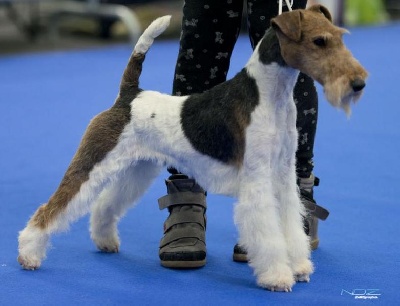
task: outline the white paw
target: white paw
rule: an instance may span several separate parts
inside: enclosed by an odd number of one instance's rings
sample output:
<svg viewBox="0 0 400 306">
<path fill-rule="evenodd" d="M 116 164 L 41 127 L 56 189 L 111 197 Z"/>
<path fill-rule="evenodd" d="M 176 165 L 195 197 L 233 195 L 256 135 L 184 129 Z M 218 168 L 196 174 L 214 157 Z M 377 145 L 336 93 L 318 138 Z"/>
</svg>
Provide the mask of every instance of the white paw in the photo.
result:
<svg viewBox="0 0 400 306">
<path fill-rule="evenodd" d="M 312 262 L 308 259 L 302 262 L 294 267 L 293 272 L 295 278 L 297 282 L 310 282 L 310 276 L 313 272 L 314 270 Z"/>
<path fill-rule="evenodd" d="M 27 270 L 34 270 L 39 268 L 42 260 L 46 258 L 46 250 L 48 242 L 48 235 L 42 230 L 33 226 L 28 226 L 22 231 L 21 231 L 18 239 L 19 241 L 18 252 L 19 250 L 19 255 L 17 259 L 23 268 Z"/>
<path fill-rule="evenodd" d="M 26 256 L 19 255 L 17 259 L 23 269 L 28 270 L 35 270 L 39 268 L 41 264 L 41 260 L 37 258 L 29 258 Z"/>
<path fill-rule="evenodd" d="M 106 253 L 118 253 L 120 246 L 120 241 L 117 229 L 115 224 L 97 224 L 93 215 L 92 216 L 90 233 L 91 231 L 91 237 L 93 241 L 99 250 Z"/>
<path fill-rule="evenodd" d="M 97 247 L 101 252 L 110 253 L 118 253 L 119 251 L 119 244 L 116 244 L 112 245 L 103 245 L 101 246 L 97 245 Z"/>
<path fill-rule="evenodd" d="M 118 238 L 117 237 L 113 237 L 108 239 L 101 238 L 103 239 L 96 239 L 92 237 L 93 240 L 97 247 L 101 252 L 110 253 L 118 253 L 119 251 L 120 246 L 120 242 Z"/>
<path fill-rule="evenodd" d="M 292 292 L 292 286 L 296 283 L 292 273 L 291 269 L 287 266 L 282 265 L 282 266 L 276 268 L 272 270 L 272 269 L 268 270 L 268 271 L 261 274 L 257 277 L 257 284 L 261 287 L 265 288 L 271 291 Z"/>
<path fill-rule="evenodd" d="M 298 274 L 294 276 L 296 277 L 295 278 L 296 282 L 305 282 L 309 283 L 310 281 L 310 275 L 308 274 Z"/>
</svg>

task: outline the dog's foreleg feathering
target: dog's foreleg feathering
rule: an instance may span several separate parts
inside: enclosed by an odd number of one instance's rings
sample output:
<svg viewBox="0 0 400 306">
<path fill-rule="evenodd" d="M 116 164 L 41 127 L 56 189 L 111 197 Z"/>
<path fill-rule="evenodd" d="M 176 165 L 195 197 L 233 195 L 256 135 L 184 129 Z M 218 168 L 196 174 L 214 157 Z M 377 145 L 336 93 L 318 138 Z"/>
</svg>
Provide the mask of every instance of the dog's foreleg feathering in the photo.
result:
<svg viewBox="0 0 400 306">
<path fill-rule="evenodd" d="M 110 188 L 119 182 L 124 174 L 124 170 L 132 166 L 132 162 L 123 157 L 122 150 L 126 150 L 124 131 L 127 127 L 131 118 L 131 102 L 141 91 L 138 86 L 143 61 L 146 53 L 156 37 L 166 29 L 170 21 L 170 16 L 165 16 L 155 20 L 146 30 L 139 39 L 136 45 L 122 77 L 120 89 L 117 99 L 112 107 L 96 116 L 90 123 L 83 137 L 79 147 L 58 188 L 48 201 L 38 209 L 29 221 L 25 229 L 19 233 L 19 253 L 18 260 L 23 268 L 33 270 L 38 268 L 45 257 L 49 238 L 52 233 L 68 229 L 69 224 L 90 211 L 91 207 L 101 193 L 101 199 L 110 198 L 101 192 Z M 105 231 L 98 227 L 92 228 L 92 237 L 100 249 L 108 250 L 109 245 L 103 245 L 106 238 L 101 241 L 96 240 L 96 229 Z M 146 185 L 157 173 L 158 168 L 141 176 L 147 180 L 141 183 Z M 126 204 L 140 193 L 132 192 L 132 194 L 125 197 L 123 203 Z M 116 219 L 126 211 L 119 206 Z M 114 238 L 112 251 L 119 247 Z M 96 214 L 101 215 L 99 208 L 105 206 L 97 205 Z M 136 164 L 139 169 L 143 169 L 143 162 Z M 147 169 L 151 169 L 151 165 L 147 165 Z M 141 189 L 147 189 L 143 185 Z"/>
</svg>

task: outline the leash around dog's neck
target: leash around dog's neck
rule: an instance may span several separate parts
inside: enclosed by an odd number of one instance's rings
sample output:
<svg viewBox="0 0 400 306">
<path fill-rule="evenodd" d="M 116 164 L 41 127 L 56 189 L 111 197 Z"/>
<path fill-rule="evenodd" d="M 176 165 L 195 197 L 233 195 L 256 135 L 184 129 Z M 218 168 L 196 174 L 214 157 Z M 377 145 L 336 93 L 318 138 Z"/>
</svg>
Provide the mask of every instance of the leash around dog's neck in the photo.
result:
<svg viewBox="0 0 400 306">
<path fill-rule="evenodd" d="M 287 6 L 289 11 L 292 11 L 293 1 L 295 0 L 291 0 L 289 3 L 289 0 L 285 0 L 286 6 Z M 278 15 L 282 14 L 283 5 L 283 1 L 281 0 L 279 0 L 279 10 Z"/>
</svg>

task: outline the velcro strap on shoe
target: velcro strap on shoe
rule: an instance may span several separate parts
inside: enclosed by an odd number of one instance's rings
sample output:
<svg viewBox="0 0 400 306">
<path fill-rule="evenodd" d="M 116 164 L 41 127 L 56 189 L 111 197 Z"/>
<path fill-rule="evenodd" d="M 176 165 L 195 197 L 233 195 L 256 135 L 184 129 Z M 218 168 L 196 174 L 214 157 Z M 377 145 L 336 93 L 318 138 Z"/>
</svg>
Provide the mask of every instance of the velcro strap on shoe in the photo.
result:
<svg viewBox="0 0 400 306">
<path fill-rule="evenodd" d="M 204 230 L 206 226 L 205 221 L 204 211 L 200 211 L 196 212 L 192 210 L 188 211 L 182 211 L 174 213 L 171 214 L 165 222 L 164 225 L 164 233 L 168 231 L 172 226 L 180 224 L 190 223 L 194 223 L 198 224 L 204 228 Z"/>
<path fill-rule="evenodd" d="M 182 228 L 174 228 L 174 230 L 166 233 L 162 239 L 160 243 L 160 248 L 161 248 L 171 243 L 180 239 L 187 238 L 192 238 L 197 239 L 205 243 L 205 232 L 195 228 L 191 227 L 184 227 Z"/>
<path fill-rule="evenodd" d="M 206 208 L 206 195 L 203 193 L 196 193 L 189 191 L 181 191 L 183 192 L 178 192 L 166 195 L 158 199 L 159 207 L 160 210 L 164 209 L 171 206 L 178 205 L 198 205 L 203 207 Z"/>
<path fill-rule="evenodd" d="M 326 220 L 329 215 L 329 211 L 321 206 L 305 198 L 302 198 L 302 201 L 308 212 L 316 217 L 321 220 Z"/>
</svg>

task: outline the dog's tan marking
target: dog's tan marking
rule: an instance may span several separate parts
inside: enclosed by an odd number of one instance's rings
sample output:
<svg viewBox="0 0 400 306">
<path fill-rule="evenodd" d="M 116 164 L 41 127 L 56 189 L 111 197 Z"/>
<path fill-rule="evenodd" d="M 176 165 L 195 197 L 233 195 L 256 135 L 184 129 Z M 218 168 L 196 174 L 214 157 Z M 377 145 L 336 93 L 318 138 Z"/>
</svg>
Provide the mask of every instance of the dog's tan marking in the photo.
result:
<svg viewBox="0 0 400 306">
<path fill-rule="evenodd" d="M 58 214 L 63 211 L 71 200 L 79 191 L 83 183 L 89 179 L 90 172 L 96 164 L 103 160 L 106 155 L 116 146 L 120 134 L 130 119 L 130 103 L 139 91 L 139 79 L 142 69 L 142 64 L 145 58 L 144 54 L 133 54 L 130 59 L 122 77 L 119 94 L 113 107 L 106 111 L 98 115 L 91 121 L 76 153 L 61 182 L 57 190 L 50 198 L 48 202 L 40 207 L 33 217 L 31 221 L 33 225 L 45 229 Z"/>
<path fill-rule="evenodd" d="M 360 90 L 356 90 L 357 84 L 363 84 L 368 74 L 367 72 L 352 55 L 350 51 L 346 48 L 342 40 L 342 35 L 348 31 L 332 24 L 332 18 L 328 10 L 324 6 L 316 5 L 307 10 L 296 10 L 292 12 L 283 14 L 272 19 L 271 24 L 276 31 L 280 44 L 282 57 L 288 65 L 301 71 L 320 83 L 324 88 L 325 94 L 329 102 L 334 106 L 343 108 L 350 115 L 350 101 L 356 102 L 361 95 L 362 85 Z M 327 18 L 319 18 L 322 14 Z"/>
<path fill-rule="evenodd" d="M 65 174 L 56 192 L 52 195 L 47 204 L 42 205 L 32 219 L 33 224 L 43 229 L 62 211 L 64 210 L 70 201 L 79 191 L 82 184 L 88 180 L 90 172 L 96 164 L 100 162 L 106 155 L 110 151 L 114 148 L 118 141 L 118 138 L 123 129 L 130 118 L 129 108 L 119 108 L 112 108 L 100 114 L 93 119 L 88 128 L 82 140 L 79 148 Z"/>
<path fill-rule="evenodd" d="M 145 54 L 141 54 L 133 53 L 128 62 L 123 74 L 120 86 L 120 97 L 118 97 L 116 103 L 119 103 L 118 99 L 123 99 L 126 103 L 130 103 L 136 95 L 139 87 L 139 78 L 142 71 L 142 64 L 145 58 Z"/>
</svg>

